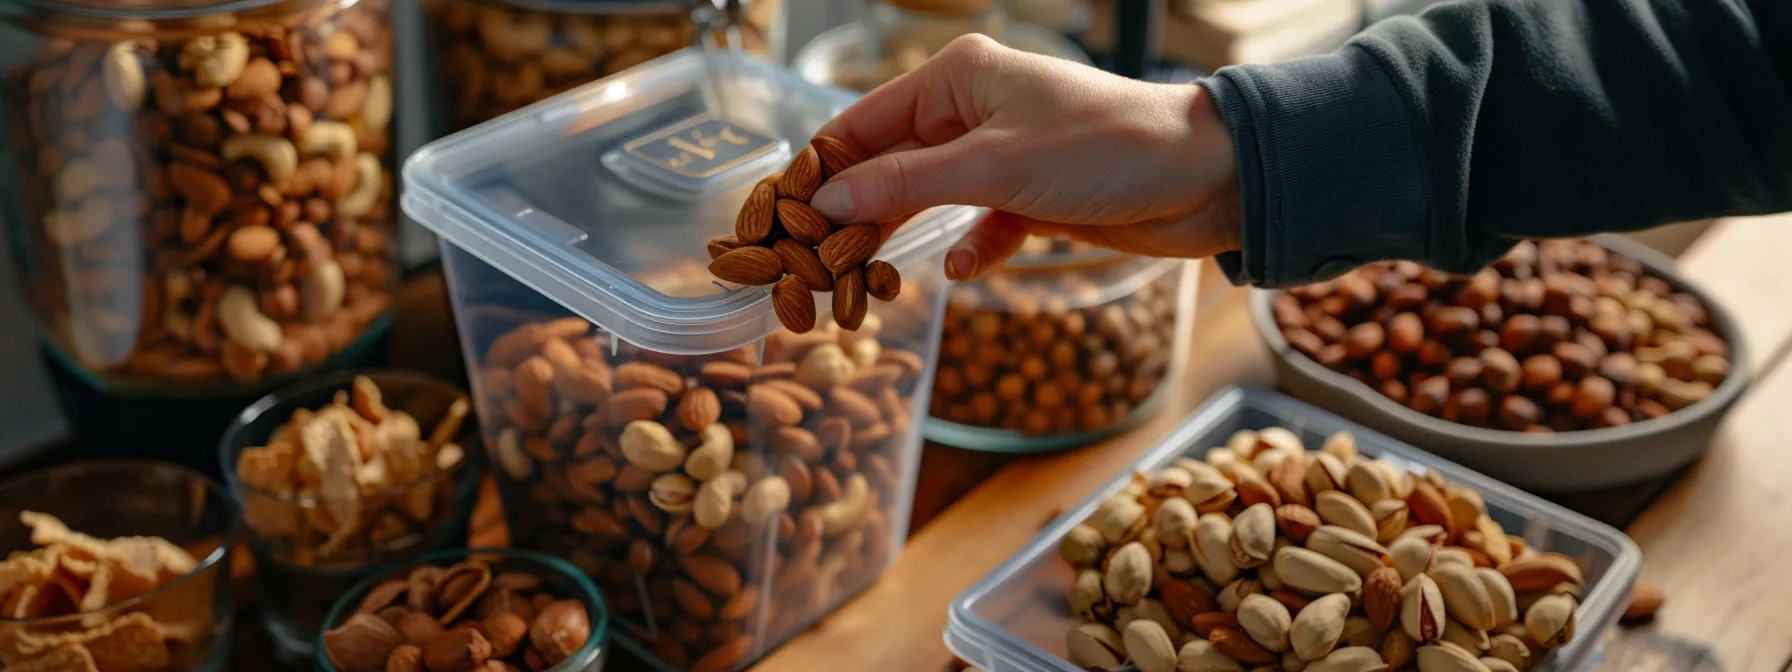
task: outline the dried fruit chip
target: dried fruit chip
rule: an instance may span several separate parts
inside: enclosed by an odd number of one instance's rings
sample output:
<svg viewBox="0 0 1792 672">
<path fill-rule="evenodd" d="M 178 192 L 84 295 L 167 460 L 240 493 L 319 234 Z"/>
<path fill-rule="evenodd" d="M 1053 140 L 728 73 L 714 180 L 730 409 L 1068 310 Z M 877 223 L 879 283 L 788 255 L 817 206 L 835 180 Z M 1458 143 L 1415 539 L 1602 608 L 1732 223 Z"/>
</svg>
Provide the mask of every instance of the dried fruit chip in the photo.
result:
<svg viewBox="0 0 1792 672">
<path fill-rule="evenodd" d="M 93 657 L 87 648 L 80 644 L 67 644 L 49 651 L 33 659 L 7 662 L 6 672 L 100 672 Z"/>
<path fill-rule="evenodd" d="M 159 672 L 169 666 L 170 655 L 157 624 L 147 614 L 133 613 L 113 621 L 101 629 L 102 633 L 85 643 L 99 669 L 105 672 Z"/>
</svg>

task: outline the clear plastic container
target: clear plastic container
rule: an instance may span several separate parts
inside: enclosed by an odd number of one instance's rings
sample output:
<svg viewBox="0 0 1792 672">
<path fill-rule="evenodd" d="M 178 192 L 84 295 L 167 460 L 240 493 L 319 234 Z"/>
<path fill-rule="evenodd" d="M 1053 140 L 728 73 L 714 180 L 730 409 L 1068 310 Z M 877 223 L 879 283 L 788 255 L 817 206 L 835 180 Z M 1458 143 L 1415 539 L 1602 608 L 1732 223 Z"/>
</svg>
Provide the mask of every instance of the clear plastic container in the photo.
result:
<svg viewBox="0 0 1792 672">
<path fill-rule="evenodd" d="M 859 332 L 837 332 L 830 326 L 800 335 L 781 330 L 765 288 L 724 286 L 707 273 L 707 239 L 733 232 L 735 216 L 757 179 L 782 168 L 819 126 L 854 100 L 847 91 L 805 83 L 788 71 L 743 55 L 687 50 L 445 139 L 414 154 L 406 169 L 405 211 L 444 238 L 444 263 L 486 444 L 494 461 L 513 544 L 566 558 L 596 579 L 618 624 L 618 642 L 650 655 L 664 669 L 734 670 L 746 666 L 871 583 L 893 559 L 905 535 L 946 285 L 941 267 L 944 250 L 980 213 L 967 207 L 927 212 L 892 235 L 878 254 L 906 278 L 894 302 L 874 302 Z"/>
<path fill-rule="evenodd" d="M 393 103 L 390 17 L 386 0 L 207 0 L 173 3 L 26 0 L 10 4 L 0 35 L 5 133 L 0 179 L 6 233 L 32 307 L 54 357 L 102 391 L 224 396 L 247 394 L 271 377 L 342 362 L 365 348 L 385 326 L 394 269 L 391 128 Z"/>
<path fill-rule="evenodd" d="M 710 3 L 679 0 L 423 0 L 435 62 L 440 64 L 439 103 L 449 130 L 461 129 L 697 43 L 699 7 Z M 708 42 L 722 47 L 730 37 L 738 36 L 746 52 L 767 55 L 767 42 L 776 27 L 782 0 L 751 0 L 740 11 L 737 24 Z"/>
<path fill-rule="evenodd" d="M 1641 562 L 1641 550 L 1620 531 L 1278 393 L 1257 389 L 1230 388 L 1221 392 L 1103 488 L 1061 516 L 1012 557 L 957 598 L 951 605 L 944 640 L 954 654 L 990 672 L 1079 672 L 1065 658 L 1065 632 L 1080 621 L 1068 611 L 1064 596 L 1072 581 L 1072 568 L 1058 557 L 1058 542 L 1070 529 L 1088 517 L 1108 495 L 1123 488 L 1134 471 L 1151 471 L 1183 456 L 1201 458 L 1209 447 L 1224 446 L 1233 431 L 1281 426 L 1296 432 L 1307 446 L 1319 446 L 1333 431 L 1350 430 L 1362 455 L 1383 458 L 1417 473 L 1434 468 L 1447 480 L 1472 488 L 1482 494 L 1490 517 L 1509 533 L 1520 535 L 1531 548 L 1564 554 L 1579 562 L 1587 582 L 1575 616 L 1577 634 L 1569 644 L 1546 655 L 1532 670 L 1575 672 L 1596 669 L 1606 633 L 1623 613 Z"/>
<path fill-rule="evenodd" d="M 1125 428 L 1153 413 L 1182 366 L 1191 329 L 1200 262 L 1142 258 L 1074 245 L 1066 240 L 1036 239 L 1002 270 L 975 282 L 957 284 L 949 293 L 927 435 L 928 439 L 966 448 L 1007 452 L 1033 452 L 1076 447 Z"/>
</svg>

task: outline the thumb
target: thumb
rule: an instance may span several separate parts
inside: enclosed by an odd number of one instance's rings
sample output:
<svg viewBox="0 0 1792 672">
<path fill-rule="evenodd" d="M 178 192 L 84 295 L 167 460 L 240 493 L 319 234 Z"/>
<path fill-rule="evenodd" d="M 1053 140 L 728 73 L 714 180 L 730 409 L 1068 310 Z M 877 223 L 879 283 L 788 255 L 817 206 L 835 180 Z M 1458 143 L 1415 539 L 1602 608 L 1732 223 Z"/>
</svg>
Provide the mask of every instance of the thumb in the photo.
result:
<svg viewBox="0 0 1792 672">
<path fill-rule="evenodd" d="M 1006 200 L 1008 188 L 1006 173 L 993 169 L 988 152 L 979 151 L 980 142 L 968 135 L 941 145 L 888 153 L 869 159 L 834 176 L 816 192 L 809 204 L 831 221 L 838 223 L 874 222 L 891 219 L 940 205 L 994 206 Z"/>
</svg>

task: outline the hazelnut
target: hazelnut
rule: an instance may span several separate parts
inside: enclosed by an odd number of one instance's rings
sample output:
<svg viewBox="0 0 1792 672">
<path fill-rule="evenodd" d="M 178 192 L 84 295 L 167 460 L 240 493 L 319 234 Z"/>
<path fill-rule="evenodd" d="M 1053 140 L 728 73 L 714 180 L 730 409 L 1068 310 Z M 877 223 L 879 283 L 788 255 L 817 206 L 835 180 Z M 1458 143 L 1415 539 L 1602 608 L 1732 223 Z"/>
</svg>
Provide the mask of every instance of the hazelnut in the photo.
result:
<svg viewBox="0 0 1792 672">
<path fill-rule="evenodd" d="M 333 665 L 343 672 L 383 672 L 389 657 L 403 642 L 397 630 L 380 618 L 370 614 L 355 614 L 339 626 L 325 633 L 322 640 L 326 655 Z"/>
<path fill-rule="evenodd" d="M 1452 385 L 1459 387 L 1469 385 L 1481 376 L 1484 367 L 1480 360 L 1470 357 L 1457 357 L 1449 362 L 1445 369 L 1444 375 Z"/>
<path fill-rule="evenodd" d="M 385 663 L 384 672 L 425 672 L 422 650 L 418 646 L 410 644 L 405 644 L 394 649 Z"/>
<path fill-rule="evenodd" d="M 445 630 L 434 617 L 422 612 L 409 612 L 400 619 L 396 628 L 405 643 L 421 647 L 443 634 Z"/>
<path fill-rule="evenodd" d="M 1408 312 L 1397 314 L 1390 319 L 1387 332 L 1388 347 L 1395 352 L 1403 354 L 1417 353 L 1424 341 L 1424 331 L 1422 322 L 1416 314 Z"/>
<path fill-rule="evenodd" d="M 1522 379 L 1522 371 L 1516 359 L 1511 353 L 1497 347 L 1484 349 L 1477 357 L 1482 365 L 1482 379 L 1492 391 L 1502 394 L 1509 394 L 1517 389 Z"/>
<path fill-rule="evenodd" d="M 483 620 L 483 629 L 492 649 L 492 655 L 499 658 L 506 658 L 514 654 L 528 637 L 529 626 L 527 622 L 515 613 L 507 611 L 495 614 Z"/>
<path fill-rule="evenodd" d="M 1290 345 L 1300 352 L 1310 357 L 1314 356 L 1324 346 L 1324 342 L 1314 333 L 1305 329 L 1291 328 L 1283 330 L 1283 335 Z"/>
<path fill-rule="evenodd" d="M 1356 360 L 1367 358 L 1380 349 L 1385 342 L 1385 331 L 1381 324 L 1373 322 L 1365 322 L 1349 329 L 1345 337 L 1346 355 L 1349 359 Z"/>
<path fill-rule="evenodd" d="M 1613 382 L 1596 374 L 1582 379 L 1577 388 L 1570 410 L 1573 414 L 1582 418 L 1592 419 L 1597 417 L 1613 404 L 1616 392 Z"/>
<path fill-rule="evenodd" d="M 492 647 L 485 637 L 473 629 L 456 627 L 432 641 L 423 648 L 423 659 L 429 672 L 472 672 L 482 666 L 492 654 Z"/>
<path fill-rule="evenodd" d="M 1499 412 L 1500 421 L 1513 428 L 1525 428 L 1534 425 L 1541 416 L 1541 412 L 1535 402 L 1528 398 L 1517 395 L 1510 395 L 1501 400 Z"/>
<path fill-rule="evenodd" d="M 1450 382 L 1447 378 L 1440 376 L 1433 376 L 1413 386 L 1408 404 L 1410 408 L 1421 413 L 1432 414 L 1440 411 L 1448 396 L 1450 389 Z"/>
<path fill-rule="evenodd" d="M 1525 314 L 1513 316 L 1504 322 L 1500 330 L 1501 342 L 1499 346 L 1512 353 L 1518 353 L 1523 352 L 1535 342 L 1541 330 L 1541 321 L 1537 316 Z"/>
<path fill-rule="evenodd" d="M 1451 306 L 1438 309 L 1430 321 L 1430 331 L 1440 337 L 1447 337 L 1470 333 L 1479 328 L 1480 322 L 1480 315 L 1475 309 L 1459 306 Z"/>
<path fill-rule="evenodd" d="M 587 611 L 578 601 L 562 600 L 553 603 L 540 610 L 530 629 L 530 641 L 549 664 L 557 663 L 579 650 L 590 636 L 590 625 Z"/>
<path fill-rule="evenodd" d="M 1529 390 L 1546 390 L 1562 379 L 1562 363 L 1552 355 L 1540 354 L 1528 358 L 1522 363 L 1523 373 L 1523 386 Z"/>
</svg>

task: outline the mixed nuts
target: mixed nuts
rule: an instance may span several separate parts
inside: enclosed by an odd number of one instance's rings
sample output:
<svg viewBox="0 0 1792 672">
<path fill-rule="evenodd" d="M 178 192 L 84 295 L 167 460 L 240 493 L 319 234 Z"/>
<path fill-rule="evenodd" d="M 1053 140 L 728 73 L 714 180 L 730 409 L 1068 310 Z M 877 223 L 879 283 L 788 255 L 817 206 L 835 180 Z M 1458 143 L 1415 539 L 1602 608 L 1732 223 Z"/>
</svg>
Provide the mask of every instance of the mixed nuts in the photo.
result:
<svg viewBox="0 0 1792 672">
<path fill-rule="evenodd" d="M 1181 458 L 1151 474 L 1139 474 L 1060 541 L 1059 555 L 1077 571 L 1068 591 L 1068 608 L 1083 621 L 1066 634 L 1071 663 L 1091 670 L 1117 670 L 1129 664 L 1144 672 L 1200 672 L 1257 669 L 1370 672 L 1416 668 L 1421 672 L 1483 672 L 1527 669 L 1546 652 L 1572 641 L 1583 573 L 1573 558 L 1532 548 L 1495 524 L 1478 492 L 1446 481 L 1434 471 L 1422 476 L 1358 453 L 1353 435 L 1342 431 L 1328 438 L 1319 451 L 1307 451 L 1295 431 L 1273 428 L 1240 431 L 1201 460 Z"/>
<path fill-rule="evenodd" d="M 772 285 L 773 311 L 786 329 L 799 334 L 813 330 L 816 319 L 814 292 L 832 292 L 834 323 L 850 332 L 859 329 L 868 312 L 868 297 L 890 302 L 898 296 L 903 285 L 899 271 L 888 262 L 872 259 L 885 240 L 879 225 L 866 223 L 835 227 L 807 203 L 826 180 L 861 161 L 863 155 L 844 141 L 818 135 L 794 159 L 786 171 L 766 177 L 754 187 L 738 216 L 734 234 L 709 240 L 710 272 L 723 281 L 745 285 Z"/>
<path fill-rule="evenodd" d="M 162 590 L 195 570 L 198 564 L 190 552 L 159 537 L 124 537 L 105 541 L 71 530 L 54 516 L 25 510 L 18 518 L 30 530 L 34 550 L 13 552 L 0 566 L 0 616 L 8 620 L 0 625 L 0 665 L 10 672 L 171 672 L 200 668 L 214 633 L 214 582 L 194 579 Z"/>
<path fill-rule="evenodd" d="M 583 648 L 591 635 L 590 614 L 583 602 L 554 595 L 540 576 L 524 572 L 495 570 L 492 564 L 476 556 L 451 567 L 424 565 L 413 568 L 402 578 L 391 578 L 369 589 L 352 614 L 321 637 L 325 657 L 341 672 L 539 672 L 563 661 Z"/>
<path fill-rule="evenodd" d="M 930 409 L 931 417 L 965 425 L 1012 430 L 1034 437 L 1099 431 L 1120 426 L 1171 375 L 1181 300 L 1178 289 L 1185 272 L 1183 264 L 1153 260 L 1143 270 L 1127 256 L 1117 265 L 1089 269 L 1037 271 L 1004 270 L 975 283 L 959 283 L 949 292 L 938 366 Z M 1134 282 L 1141 276 L 1146 279 L 1133 290 L 1113 297 L 1103 296 L 1103 289 Z"/>
<path fill-rule="evenodd" d="M 1296 288 L 1275 298 L 1275 319 L 1289 345 L 1322 365 L 1345 373 L 1415 411 L 1474 426 L 1530 432 L 1561 432 L 1617 426 L 1664 416 L 1708 398 L 1730 373 L 1729 347 L 1699 299 L 1649 272 L 1638 262 L 1586 240 L 1521 241 L 1503 258 L 1473 276 L 1452 276 L 1405 261 L 1370 265 L 1332 281 Z"/>
<path fill-rule="evenodd" d="M 33 59 L 7 73 L 2 91 L 22 199 L 25 286 L 47 336 L 78 365 L 99 375 L 143 382 L 254 380 L 326 361 L 356 340 L 386 310 L 392 282 L 390 131 L 394 102 L 386 2 L 376 0 L 303 16 L 229 17 L 229 31 L 146 36 L 135 33 L 97 42 L 90 26 L 34 25 L 46 38 Z"/>
</svg>

